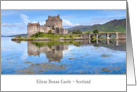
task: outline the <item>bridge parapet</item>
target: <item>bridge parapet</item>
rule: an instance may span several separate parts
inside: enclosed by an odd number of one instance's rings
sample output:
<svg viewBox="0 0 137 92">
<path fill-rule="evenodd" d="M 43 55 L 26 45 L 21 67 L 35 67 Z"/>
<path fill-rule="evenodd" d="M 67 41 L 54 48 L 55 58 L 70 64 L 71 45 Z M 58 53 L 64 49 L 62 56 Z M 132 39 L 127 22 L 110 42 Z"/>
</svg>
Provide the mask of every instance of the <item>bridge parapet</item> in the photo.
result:
<svg viewBox="0 0 137 92">
<path fill-rule="evenodd" d="M 91 36 L 96 36 L 96 40 L 98 40 L 99 37 L 104 36 L 108 39 L 111 39 L 112 35 L 113 37 L 114 35 L 115 39 L 126 39 L 126 33 L 121 33 L 115 32 L 117 33 L 101 33 L 87 34 L 83 34 L 81 35 L 82 39 L 91 39 L 93 37 Z"/>
</svg>

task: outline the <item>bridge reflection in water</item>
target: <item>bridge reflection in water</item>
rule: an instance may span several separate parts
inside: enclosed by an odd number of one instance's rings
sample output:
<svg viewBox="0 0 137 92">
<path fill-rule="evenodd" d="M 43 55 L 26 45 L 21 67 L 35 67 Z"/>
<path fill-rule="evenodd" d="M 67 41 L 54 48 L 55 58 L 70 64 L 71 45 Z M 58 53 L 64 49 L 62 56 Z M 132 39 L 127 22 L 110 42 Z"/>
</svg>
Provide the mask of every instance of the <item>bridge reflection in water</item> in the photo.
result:
<svg viewBox="0 0 137 92">
<path fill-rule="evenodd" d="M 127 43 L 126 42 L 126 40 L 114 40 L 106 39 L 108 40 L 103 41 L 105 40 L 101 40 L 89 41 L 89 44 L 100 45 L 119 45 Z"/>
<path fill-rule="evenodd" d="M 46 56 L 46 58 L 50 61 L 48 62 L 55 61 L 56 61 L 60 63 L 61 59 L 63 56 L 63 50 L 67 50 L 68 49 L 68 45 L 70 44 L 59 44 L 55 45 L 57 44 L 53 44 L 55 43 L 48 45 L 50 44 L 47 44 L 43 45 L 43 43 L 47 43 L 46 41 L 41 43 L 42 42 L 37 41 L 37 42 L 32 41 L 28 41 L 27 44 L 27 49 L 28 55 L 31 55 L 40 56 L 40 53 L 44 53 Z M 79 46 L 82 45 L 89 45 L 100 46 L 108 48 L 115 50 L 121 50 L 125 51 L 126 49 L 127 48 L 123 48 L 123 44 L 124 46 L 126 42 L 126 40 L 93 40 L 95 41 L 91 40 L 78 40 L 74 41 L 75 43 L 76 44 L 71 43 L 69 43 L 73 45 Z"/>
</svg>

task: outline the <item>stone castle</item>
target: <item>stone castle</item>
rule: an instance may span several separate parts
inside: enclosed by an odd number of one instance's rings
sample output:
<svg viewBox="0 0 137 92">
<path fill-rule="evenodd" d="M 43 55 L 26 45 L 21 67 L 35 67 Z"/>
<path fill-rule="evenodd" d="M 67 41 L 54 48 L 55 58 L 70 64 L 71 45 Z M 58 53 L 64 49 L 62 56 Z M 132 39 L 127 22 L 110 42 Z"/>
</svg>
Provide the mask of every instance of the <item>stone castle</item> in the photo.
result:
<svg viewBox="0 0 137 92">
<path fill-rule="evenodd" d="M 48 17 L 47 21 L 46 19 L 46 24 L 42 25 L 40 25 L 38 21 L 38 23 L 28 23 L 27 28 L 27 36 L 29 37 L 38 32 L 48 33 L 51 29 L 51 31 L 52 33 L 57 34 L 68 34 L 68 30 L 63 28 L 62 27 L 62 18 L 61 20 L 59 15 L 57 16 L 51 16 L 53 17 L 49 16 Z"/>
</svg>

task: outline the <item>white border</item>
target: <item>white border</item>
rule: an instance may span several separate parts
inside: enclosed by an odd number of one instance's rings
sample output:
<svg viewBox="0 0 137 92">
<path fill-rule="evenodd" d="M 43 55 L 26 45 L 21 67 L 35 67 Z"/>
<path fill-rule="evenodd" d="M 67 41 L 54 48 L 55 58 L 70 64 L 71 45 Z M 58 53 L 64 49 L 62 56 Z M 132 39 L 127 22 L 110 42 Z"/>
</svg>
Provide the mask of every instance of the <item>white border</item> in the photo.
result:
<svg viewBox="0 0 137 92">
<path fill-rule="evenodd" d="M 1 1 L 1 9 L 126 9 L 126 1 Z"/>
</svg>

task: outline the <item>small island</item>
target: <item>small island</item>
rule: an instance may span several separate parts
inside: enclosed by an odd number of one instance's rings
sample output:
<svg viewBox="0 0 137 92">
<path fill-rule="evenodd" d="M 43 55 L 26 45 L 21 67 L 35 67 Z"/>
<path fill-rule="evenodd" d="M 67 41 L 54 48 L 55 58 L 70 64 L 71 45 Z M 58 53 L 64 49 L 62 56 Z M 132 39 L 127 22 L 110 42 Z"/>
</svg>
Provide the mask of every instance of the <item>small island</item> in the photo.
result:
<svg viewBox="0 0 137 92">
<path fill-rule="evenodd" d="M 22 41 L 42 41 L 59 40 L 84 40 L 97 39 L 95 40 L 107 38 L 108 39 L 126 39 L 126 33 L 111 32 L 107 32 L 103 33 L 105 32 L 99 33 L 99 31 L 98 30 L 94 30 L 93 33 L 88 32 L 83 34 L 82 31 L 78 30 L 74 31 L 71 33 L 68 32 L 68 30 L 63 28 L 62 25 L 62 18 L 61 20 L 60 15 L 56 16 L 48 16 L 48 18 L 45 23 L 44 25 L 40 25 L 38 21 L 38 23 L 28 23 L 27 28 L 27 37 L 22 38 L 21 36 L 17 36 L 13 38 L 12 37 L 12 41 L 19 41 L 17 40 Z M 101 37 L 102 36 L 104 37 Z"/>
<path fill-rule="evenodd" d="M 18 36 L 12 39 L 13 40 L 23 40 L 30 41 L 28 40 L 34 41 L 42 40 L 41 41 L 45 40 L 43 41 L 48 40 L 63 39 L 67 40 L 76 39 L 81 39 L 80 36 L 81 35 L 74 34 L 76 35 L 68 34 L 68 30 L 63 28 L 62 25 L 62 18 L 61 20 L 59 15 L 57 16 L 55 16 L 51 17 L 53 16 L 48 16 L 48 19 L 47 19 L 45 24 L 44 25 L 40 25 L 38 21 L 38 23 L 28 23 L 27 28 L 27 38 L 21 38 L 21 36 Z"/>
</svg>

